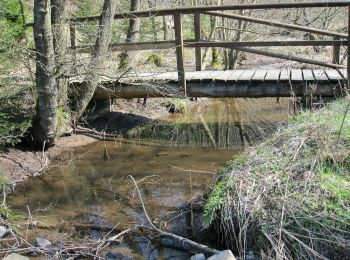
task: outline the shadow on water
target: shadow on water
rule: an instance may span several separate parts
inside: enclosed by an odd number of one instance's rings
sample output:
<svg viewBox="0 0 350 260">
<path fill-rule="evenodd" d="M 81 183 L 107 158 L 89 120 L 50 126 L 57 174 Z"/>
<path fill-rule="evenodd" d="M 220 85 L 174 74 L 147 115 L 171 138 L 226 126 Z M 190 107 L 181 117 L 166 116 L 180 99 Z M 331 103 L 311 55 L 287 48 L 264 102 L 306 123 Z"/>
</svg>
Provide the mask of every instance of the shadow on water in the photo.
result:
<svg viewBox="0 0 350 260">
<path fill-rule="evenodd" d="M 127 133 L 130 130 L 142 124 L 150 123 L 152 119 L 138 115 L 128 114 L 117 112 L 110 112 L 106 113 L 101 113 L 98 117 L 90 118 L 88 121 L 89 126 L 96 130 L 100 132 L 113 133 L 123 135 Z"/>
<path fill-rule="evenodd" d="M 128 176 L 133 175 L 142 191 L 146 206 L 154 223 L 166 230 L 170 230 L 182 235 L 189 235 L 189 222 L 180 214 L 185 202 L 196 196 L 201 196 L 215 180 L 214 172 L 235 154 L 239 153 L 245 144 L 255 142 L 271 134 L 279 122 L 285 121 L 288 117 L 288 100 L 283 100 L 279 103 L 272 99 L 250 100 L 238 99 L 240 100 L 210 100 L 207 105 L 203 103 L 190 109 L 185 115 L 174 115 L 156 123 L 135 128 L 127 132 L 130 138 L 113 142 L 99 142 L 86 146 L 72 149 L 62 153 L 60 160 L 53 163 L 48 174 L 30 179 L 21 185 L 9 199 L 10 206 L 17 212 L 27 215 L 27 204 L 35 220 L 51 228 L 50 230 L 34 230 L 29 235 L 31 240 L 38 236 L 45 236 L 54 240 L 59 238 L 64 233 L 68 233 L 71 237 L 76 239 L 87 236 L 95 239 L 103 234 L 93 229 L 80 230 L 78 226 L 85 225 L 103 225 L 118 226 L 119 231 L 136 224 L 146 224 L 146 220 L 133 186 Z M 146 237 L 139 237 L 127 242 L 122 246 L 128 250 L 127 254 L 132 255 L 137 259 L 185 259 L 184 253 L 165 247 L 150 246 Z M 107 161 L 104 155 L 107 150 L 109 157 Z M 67 230 L 67 226 L 76 228 Z"/>
</svg>

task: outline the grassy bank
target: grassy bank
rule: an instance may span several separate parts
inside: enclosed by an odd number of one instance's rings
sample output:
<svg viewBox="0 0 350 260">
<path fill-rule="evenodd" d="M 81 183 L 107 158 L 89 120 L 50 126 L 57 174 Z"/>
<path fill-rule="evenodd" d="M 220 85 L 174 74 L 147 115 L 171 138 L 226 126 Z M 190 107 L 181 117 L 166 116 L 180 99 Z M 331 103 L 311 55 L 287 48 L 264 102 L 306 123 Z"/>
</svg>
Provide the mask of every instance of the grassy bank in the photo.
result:
<svg viewBox="0 0 350 260">
<path fill-rule="evenodd" d="M 220 180 L 212 190 L 205 207 L 205 224 L 218 230 L 218 239 L 225 247 L 229 247 L 238 255 L 244 257 L 247 252 L 252 251 L 262 257 L 267 255 L 281 259 L 346 259 L 350 257 L 350 113 L 345 114 L 349 101 L 344 99 L 330 104 L 319 110 L 304 112 L 290 120 L 287 127 L 277 132 L 273 137 L 259 145 L 249 149 L 241 156 L 230 161 L 222 171 Z"/>
</svg>

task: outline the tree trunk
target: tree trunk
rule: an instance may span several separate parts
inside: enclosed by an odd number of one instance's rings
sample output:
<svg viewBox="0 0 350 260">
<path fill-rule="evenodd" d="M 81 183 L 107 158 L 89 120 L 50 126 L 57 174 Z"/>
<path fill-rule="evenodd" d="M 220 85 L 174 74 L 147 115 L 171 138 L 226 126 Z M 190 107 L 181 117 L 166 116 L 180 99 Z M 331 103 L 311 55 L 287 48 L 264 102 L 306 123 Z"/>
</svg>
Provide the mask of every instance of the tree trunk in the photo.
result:
<svg viewBox="0 0 350 260">
<path fill-rule="evenodd" d="M 217 47 L 212 47 L 212 60 L 211 64 L 213 68 L 218 68 L 220 65 L 219 57 L 220 55 L 219 51 Z M 217 22 L 217 17 L 213 16 L 210 17 L 211 30 L 214 31 L 216 30 Z M 216 40 L 215 37 L 214 40 Z"/>
<path fill-rule="evenodd" d="M 229 69 L 231 70 L 235 69 L 236 66 L 239 60 L 240 52 L 236 50 L 232 49 L 230 49 L 229 54 Z M 238 23 L 237 28 L 238 30 L 233 40 L 234 42 L 238 42 L 241 41 L 242 34 L 242 30 L 244 30 L 247 26 L 248 23 L 241 20 L 239 20 Z M 241 15 L 243 14 L 243 10 L 240 10 L 239 14 Z"/>
<path fill-rule="evenodd" d="M 57 83 L 58 95 L 57 101 L 58 103 L 58 110 L 61 115 L 58 122 L 57 129 L 58 134 L 60 135 L 70 131 L 69 125 L 70 121 L 69 114 L 70 116 L 70 110 L 68 104 L 68 78 L 63 76 L 69 71 L 66 53 L 67 50 L 69 25 L 64 18 L 66 17 L 70 8 L 70 0 L 52 0 L 51 16 L 51 20 L 53 33 L 53 39 L 55 55 L 56 69 L 56 75 L 59 75 L 56 79 Z"/>
<path fill-rule="evenodd" d="M 48 146 L 54 143 L 56 136 L 57 110 L 57 87 L 54 75 L 55 66 L 53 37 L 51 23 L 51 0 L 34 0 L 34 36 L 36 52 L 36 85 L 38 92 L 38 97 L 37 114 L 33 124 L 33 138 L 36 145 L 44 145 Z"/>
<path fill-rule="evenodd" d="M 138 40 L 139 36 L 140 22 L 140 18 L 135 17 L 137 18 L 130 18 L 129 21 L 129 25 L 128 29 L 126 43 L 132 42 L 136 42 Z M 121 56 L 119 69 L 120 68 L 126 69 L 129 67 L 133 67 L 135 64 L 135 56 L 133 52 L 124 52 Z M 140 0 L 131 0 L 130 3 L 130 11 L 136 11 L 139 9 L 140 5 Z"/>
<path fill-rule="evenodd" d="M 171 38 L 169 27 L 168 22 L 169 24 L 169 21 L 166 16 L 163 16 L 163 40 L 170 40 Z"/>
<path fill-rule="evenodd" d="M 85 83 L 81 90 L 82 93 L 77 102 L 76 109 L 76 120 L 80 118 L 83 114 L 95 91 L 98 84 L 99 79 L 99 75 L 98 71 L 102 69 L 103 62 L 107 55 L 111 36 L 111 29 L 117 4 L 117 0 L 105 0 L 104 3 L 99 25 L 99 30 L 98 35 L 94 49 L 94 52 L 90 66 L 90 71 L 89 75 L 85 79 Z"/>
<path fill-rule="evenodd" d="M 156 41 L 157 41 L 158 37 L 157 29 L 156 18 L 157 17 L 153 16 L 151 17 L 150 17 L 152 25 L 153 35 L 153 40 Z M 151 10 L 153 9 L 153 5 L 151 0 L 148 0 L 149 9 Z M 155 3 L 154 6 L 157 6 Z"/>
</svg>

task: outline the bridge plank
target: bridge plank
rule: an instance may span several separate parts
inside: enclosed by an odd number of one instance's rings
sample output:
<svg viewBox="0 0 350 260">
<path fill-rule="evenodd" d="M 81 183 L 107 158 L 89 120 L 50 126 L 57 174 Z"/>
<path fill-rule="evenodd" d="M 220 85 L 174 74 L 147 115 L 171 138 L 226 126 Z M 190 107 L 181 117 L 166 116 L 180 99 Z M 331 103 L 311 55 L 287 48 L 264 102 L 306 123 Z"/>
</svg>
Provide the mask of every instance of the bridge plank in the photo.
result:
<svg viewBox="0 0 350 260">
<path fill-rule="evenodd" d="M 177 72 L 164 72 L 166 73 L 157 74 L 159 75 L 155 76 L 155 80 L 160 81 L 174 81 L 178 79 L 178 75 Z"/>
<path fill-rule="evenodd" d="M 328 79 L 327 75 L 324 70 L 313 70 L 313 71 L 315 78 L 316 81 L 328 81 Z"/>
<path fill-rule="evenodd" d="M 263 82 L 267 73 L 267 70 L 257 70 L 251 80 L 254 81 L 259 81 Z"/>
<path fill-rule="evenodd" d="M 334 82 L 342 81 L 343 79 L 341 75 L 340 75 L 338 71 L 333 69 L 334 70 L 325 70 L 326 73 L 328 77 L 329 81 Z"/>
<path fill-rule="evenodd" d="M 290 72 L 292 71 L 288 70 L 281 70 L 279 81 L 284 81 L 282 82 L 289 81 L 290 79 L 290 75 L 291 73 Z"/>
<path fill-rule="evenodd" d="M 245 70 L 240 76 L 237 80 L 237 82 L 239 81 L 243 81 L 250 82 L 250 81 L 256 72 L 255 70 Z"/>
<path fill-rule="evenodd" d="M 291 72 L 291 81 L 294 82 L 303 82 L 303 77 L 302 70 L 298 69 L 292 69 Z"/>
<path fill-rule="evenodd" d="M 304 69 L 303 71 L 302 69 L 304 81 L 309 82 L 311 82 L 315 80 L 314 76 L 312 72 L 312 70 L 306 69 Z"/>
<path fill-rule="evenodd" d="M 225 72 L 223 73 L 216 78 L 217 81 L 227 81 L 227 78 L 230 77 L 228 76 L 232 74 L 232 70 L 225 70 L 227 71 L 223 71 Z"/>
<path fill-rule="evenodd" d="M 207 71 L 196 71 L 198 72 L 194 72 L 194 74 L 191 80 L 194 81 L 200 81 L 203 77 Z"/>
<path fill-rule="evenodd" d="M 340 69 L 339 71 L 343 77 L 345 81 L 347 78 L 347 70 L 345 69 Z"/>
<path fill-rule="evenodd" d="M 236 82 L 240 76 L 244 73 L 244 70 L 233 70 L 226 80 L 227 81 L 234 81 Z"/>
<path fill-rule="evenodd" d="M 159 74 L 153 73 L 143 73 L 141 74 L 129 75 L 125 78 L 129 81 L 135 82 L 136 81 L 154 81 L 155 79 Z"/>
<path fill-rule="evenodd" d="M 268 70 L 266 75 L 265 77 L 265 81 L 270 81 L 268 82 L 274 81 L 278 82 L 280 75 L 280 70 Z"/>
<path fill-rule="evenodd" d="M 216 71 L 201 71 L 201 76 L 200 80 L 202 81 L 203 80 L 210 80 L 212 79 L 212 75 L 215 74 Z"/>
<path fill-rule="evenodd" d="M 189 81 L 190 81 L 195 78 L 197 72 L 196 71 L 192 71 L 190 72 L 186 72 L 186 80 Z"/>
<path fill-rule="evenodd" d="M 226 72 L 224 71 L 216 71 L 212 74 L 211 75 L 213 80 L 217 80 L 218 78 L 219 77 Z"/>
</svg>

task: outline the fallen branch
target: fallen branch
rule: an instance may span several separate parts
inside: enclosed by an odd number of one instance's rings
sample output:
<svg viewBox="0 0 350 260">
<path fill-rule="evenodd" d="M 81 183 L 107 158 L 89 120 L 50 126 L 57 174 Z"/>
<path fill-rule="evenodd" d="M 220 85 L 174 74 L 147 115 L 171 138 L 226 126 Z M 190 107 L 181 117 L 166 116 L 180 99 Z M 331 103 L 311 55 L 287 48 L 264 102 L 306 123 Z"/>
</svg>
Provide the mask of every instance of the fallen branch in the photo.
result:
<svg viewBox="0 0 350 260">
<path fill-rule="evenodd" d="M 148 227 L 141 225 L 136 226 L 136 228 L 141 228 L 156 232 L 157 233 L 162 237 L 167 237 L 172 239 L 180 243 L 181 244 L 185 244 L 196 251 L 202 252 L 208 254 L 215 254 L 219 252 L 218 250 L 214 249 L 202 244 L 200 244 L 191 240 L 172 233 L 170 233 L 163 231 L 155 226 L 150 219 L 141 195 L 141 193 L 136 182 L 134 178 L 131 175 L 129 176 L 133 182 L 135 186 L 140 200 L 142 205 L 143 210 L 150 227 Z M 109 241 L 111 240 L 118 239 L 123 235 L 132 231 L 134 229 L 128 229 L 113 237 L 109 239 Z"/>
</svg>

